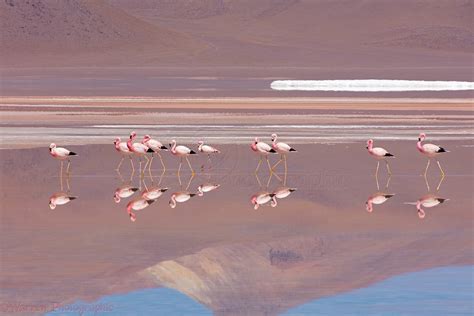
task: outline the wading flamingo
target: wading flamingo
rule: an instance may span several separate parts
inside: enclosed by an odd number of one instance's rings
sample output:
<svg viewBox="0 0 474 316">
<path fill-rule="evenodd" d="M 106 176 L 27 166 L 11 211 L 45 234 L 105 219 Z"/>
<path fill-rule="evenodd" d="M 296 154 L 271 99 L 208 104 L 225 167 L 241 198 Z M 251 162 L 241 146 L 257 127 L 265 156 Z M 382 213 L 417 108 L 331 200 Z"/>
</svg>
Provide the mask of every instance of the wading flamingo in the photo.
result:
<svg viewBox="0 0 474 316">
<path fill-rule="evenodd" d="M 178 170 L 177 174 L 180 175 L 180 171 L 182 164 L 183 157 L 185 158 L 191 171 L 193 176 L 195 175 L 195 172 L 191 165 L 187 156 L 196 154 L 196 152 L 185 146 L 181 145 L 177 146 L 176 141 L 177 140 L 172 140 L 170 144 L 171 152 L 174 155 L 180 158 L 180 161 Z"/>
<path fill-rule="evenodd" d="M 207 154 L 208 156 L 209 161 L 210 159 L 210 155 L 213 154 L 219 153 L 221 152 L 217 149 L 209 145 L 204 144 L 204 142 L 203 141 L 199 141 L 198 144 L 198 151 L 201 153 Z"/>
<path fill-rule="evenodd" d="M 147 200 L 156 200 L 162 196 L 164 192 L 165 192 L 169 189 L 168 188 L 162 187 L 149 187 L 151 188 L 147 188 L 141 193 L 142 197 L 146 199 Z"/>
<path fill-rule="evenodd" d="M 277 142 L 278 135 L 275 133 L 271 135 L 272 145 L 272 147 L 276 152 L 280 154 L 280 159 L 272 168 L 273 171 L 283 160 L 284 162 L 285 168 L 285 172 L 287 172 L 287 160 L 286 155 L 291 152 L 297 152 L 296 150 L 289 145 L 285 143 L 281 142 Z"/>
<path fill-rule="evenodd" d="M 129 157 L 131 166 L 132 168 L 132 172 L 134 172 L 134 167 L 132 159 L 133 152 L 132 152 L 128 149 L 127 142 L 121 142 L 121 138 L 117 137 L 114 142 L 115 148 L 117 152 L 121 154 L 121 159 L 116 169 L 118 171 L 119 171 L 122 163 L 125 158 L 125 157 Z"/>
<path fill-rule="evenodd" d="M 149 158 L 145 155 L 148 153 L 152 153 L 154 152 L 152 149 L 145 145 L 141 143 L 133 143 L 133 141 L 137 135 L 135 131 L 132 131 L 130 135 L 129 139 L 127 142 L 127 146 L 129 150 L 139 157 L 140 171 L 141 174 L 143 175 L 146 168 L 149 162 Z M 146 159 L 146 163 L 142 173 L 141 166 L 141 157 L 143 157 Z"/>
<path fill-rule="evenodd" d="M 166 151 L 168 150 L 167 147 L 157 140 L 152 138 L 148 135 L 145 135 L 141 143 L 152 149 L 154 152 L 148 165 L 149 165 L 149 169 L 151 169 L 151 165 L 154 158 L 154 153 L 155 153 L 159 156 L 162 166 L 163 170 L 166 170 L 161 154 L 159 152 L 163 150 Z"/>
<path fill-rule="evenodd" d="M 390 153 L 385 149 L 380 147 L 373 147 L 374 140 L 370 139 L 367 142 L 367 147 L 369 154 L 377 160 L 377 166 L 375 174 L 376 177 L 378 175 L 379 165 L 380 160 L 384 160 L 386 164 L 387 170 L 389 175 L 392 175 L 387 158 L 394 158 L 395 156 Z"/>
<path fill-rule="evenodd" d="M 214 190 L 220 187 L 220 184 L 204 183 L 198 186 L 198 194 L 199 196 L 203 196 L 204 194 Z"/>
<path fill-rule="evenodd" d="M 49 202 L 49 206 L 51 210 L 54 210 L 55 209 L 57 205 L 64 205 L 68 203 L 73 200 L 77 199 L 78 198 L 74 196 L 70 196 L 68 193 L 64 192 L 57 192 L 50 197 Z"/>
<path fill-rule="evenodd" d="M 263 157 L 265 157 L 270 173 L 274 173 L 273 172 L 268 159 L 268 154 L 272 153 L 276 153 L 276 151 L 269 145 L 263 142 L 260 142 L 258 136 L 257 138 L 256 136 L 254 141 L 251 145 L 251 149 L 256 153 L 259 155 L 259 162 L 255 171 L 255 175 L 257 173 L 260 167 L 262 160 Z"/>
<path fill-rule="evenodd" d="M 55 143 L 51 143 L 49 147 L 50 155 L 54 158 L 60 160 L 61 164 L 60 165 L 61 169 L 60 173 L 62 178 L 63 161 L 66 160 L 68 161 L 66 173 L 69 174 L 70 162 L 70 156 L 74 156 L 78 155 L 74 152 L 68 150 L 68 149 L 60 147 L 57 147 Z"/>
<path fill-rule="evenodd" d="M 129 214 L 131 222 L 135 222 L 136 220 L 136 214 L 132 211 L 137 211 L 145 209 L 147 207 L 152 204 L 155 200 L 148 200 L 142 197 L 138 197 L 127 204 L 127 213 Z"/>
<path fill-rule="evenodd" d="M 409 202 L 404 204 L 416 205 L 418 216 L 421 219 L 425 218 L 426 214 L 422 207 L 429 208 L 434 207 L 445 202 L 445 201 L 449 201 L 449 199 L 443 198 L 430 194 L 423 196 L 416 202 Z"/>
<path fill-rule="evenodd" d="M 437 145 L 431 144 L 422 144 L 426 137 L 426 133 L 420 133 L 418 138 L 417 147 L 418 151 L 428 157 L 428 162 L 425 169 L 424 174 L 425 178 L 432 158 L 435 158 L 442 176 L 444 177 L 446 175 L 441 167 L 439 160 L 436 158 L 439 154 L 449 152 L 443 148 Z"/>
</svg>

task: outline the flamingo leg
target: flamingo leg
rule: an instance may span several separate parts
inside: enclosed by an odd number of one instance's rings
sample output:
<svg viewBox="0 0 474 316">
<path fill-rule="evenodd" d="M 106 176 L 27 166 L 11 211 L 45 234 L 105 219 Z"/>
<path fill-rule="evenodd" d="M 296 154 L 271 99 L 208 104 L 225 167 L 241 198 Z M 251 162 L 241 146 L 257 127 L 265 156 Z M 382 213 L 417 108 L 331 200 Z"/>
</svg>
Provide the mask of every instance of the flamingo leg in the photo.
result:
<svg viewBox="0 0 474 316">
<path fill-rule="evenodd" d="M 145 169 L 146 171 L 148 164 L 149 166 L 150 160 L 146 155 L 145 155 L 144 157 L 146 161 L 143 171 L 143 176 L 145 172 Z"/>
<path fill-rule="evenodd" d="M 287 160 L 286 156 L 284 156 L 285 168 L 284 180 L 284 184 L 286 187 L 287 175 L 287 170 L 288 172 L 287 164 Z"/>
<path fill-rule="evenodd" d="M 424 176 L 426 177 L 428 169 L 429 168 L 431 159 L 428 159 L 428 163 L 427 164 L 424 172 Z"/>
<path fill-rule="evenodd" d="M 265 157 L 266 159 L 270 174 L 273 174 L 273 171 L 270 164 L 268 156 Z"/>
<path fill-rule="evenodd" d="M 259 185 L 260 188 L 262 188 L 262 185 L 257 173 L 255 173 L 255 176 Z"/>
<path fill-rule="evenodd" d="M 391 175 L 389 175 L 388 179 L 387 177 L 387 182 L 385 188 L 388 189 L 391 178 Z"/>
<path fill-rule="evenodd" d="M 385 161 L 386 165 L 388 174 L 391 176 L 392 174 L 389 164 L 389 163 L 386 159 Z"/>
<path fill-rule="evenodd" d="M 281 163 L 283 159 L 283 155 L 281 155 L 279 161 L 273 165 L 272 170 L 276 170 L 274 169 Z"/>
<path fill-rule="evenodd" d="M 148 168 L 151 175 L 151 165 L 154 158 L 154 154 L 153 153 L 149 161 Z"/>
<path fill-rule="evenodd" d="M 116 168 L 117 171 L 119 171 L 123 161 L 125 157 L 122 156 L 122 157 L 117 167 Z"/>
<path fill-rule="evenodd" d="M 66 178 L 66 182 L 67 190 L 68 194 L 70 191 L 70 186 L 69 177 L 69 173 Z"/>
<path fill-rule="evenodd" d="M 66 170 L 66 174 L 69 175 L 70 173 L 70 160 L 68 159 L 67 169 Z"/>
<path fill-rule="evenodd" d="M 185 158 L 192 173 L 192 176 L 196 175 L 195 174 L 195 172 L 191 165 L 189 160 L 187 156 Z"/>
<path fill-rule="evenodd" d="M 142 161 L 140 156 L 139 159 L 139 174 L 141 175 L 142 174 L 142 170 L 141 165 L 142 167 Z"/>
<path fill-rule="evenodd" d="M 445 174 L 442 168 L 441 167 L 439 160 L 437 160 L 437 162 L 440 172 L 441 170 L 442 177 L 446 176 L 445 175 Z"/>
<path fill-rule="evenodd" d="M 192 174 L 189 180 L 185 190 L 188 191 L 190 185 L 195 175 L 196 174 Z"/>
<path fill-rule="evenodd" d="M 157 153 L 159 158 L 160 158 L 160 161 L 162 165 L 163 171 L 164 173 L 166 170 L 166 168 L 164 162 L 160 153 Z"/>
<path fill-rule="evenodd" d="M 425 183 L 427 187 L 428 193 L 430 190 L 430 188 L 428 180 L 426 176 L 426 173 L 424 176 Z"/>
<path fill-rule="evenodd" d="M 378 177 L 378 173 L 376 173 L 375 176 L 377 188 L 378 192 L 380 190 Z"/>
<path fill-rule="evenodd" d="M 379 166 L 379 161 L 377 161 L 377 165 L 375 174 L 376 178 L 378 176 Z"/>
<path fill-rule="evenodd" d="M 182 164 L 182 158 L 181 156 L 180 161 L 177 174 L 179 178 L 180 175 L 180 172 Z"/>
<path fill-rule="evenodd" d="M 257 167 L 255 170 L 255 174 L 257 174 L 260 167 L 262 161 L 262 157 L 260 157 L 259 160 Z"/>
<path fill-rule="evenodd" d="M 132 170 L 132 175 L 135 171 L 135 170 L 132 157 L 131 156 L 129 157 Z"/>
<path fill-rule="evenodd" d="M 60 183 L 61 191 L 63 191 L 63 177 L 62 173 L 63 167 L 63 161 L 61 161 L 60 164 Z"/>
<path fill-rule="evenodd" d="M 443 175 L 442 175 L 439 182 L 437 187 L 436 190 L 439 191 L 441 185 L 444 180 L 445 176 Z"/>
</svg>

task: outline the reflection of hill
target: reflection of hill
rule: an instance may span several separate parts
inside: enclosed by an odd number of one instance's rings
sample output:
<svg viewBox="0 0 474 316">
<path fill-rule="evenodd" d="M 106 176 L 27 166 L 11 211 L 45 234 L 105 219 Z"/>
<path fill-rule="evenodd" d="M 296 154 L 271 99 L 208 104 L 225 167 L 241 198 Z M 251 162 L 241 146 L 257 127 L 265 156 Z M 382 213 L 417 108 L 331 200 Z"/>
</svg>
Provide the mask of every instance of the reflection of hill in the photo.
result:
<svg viewBox="0 0 474 316">
<path fill-rule="evenodd" d="M 241 315 L 276 314 L 289 308 L 320 297 L 364 286 L 399 273 L 418 270 L 434 266 L 453 264 L 472 263 L 468 243 L 463 240 L 469 236 L 457 232 L 435 247 L 428 247 L 431 236 L 417 237 L 413 235 L 400 234 L 380 236 L 375 242 L 373 237 L 353 234 L 335 237 L 304 237 L 253 244 L 238 244 L 205 249 L 195 254 L 189 255 L 173 260 L 164 261 L 145 270 L 144 274 L 150 276 L 157 285 L 174 288 L 206 305 L 218 314 L 237 314 Z M 462 244 L 466 245 L 464 254 L 456 248 Z"/>
</svg>

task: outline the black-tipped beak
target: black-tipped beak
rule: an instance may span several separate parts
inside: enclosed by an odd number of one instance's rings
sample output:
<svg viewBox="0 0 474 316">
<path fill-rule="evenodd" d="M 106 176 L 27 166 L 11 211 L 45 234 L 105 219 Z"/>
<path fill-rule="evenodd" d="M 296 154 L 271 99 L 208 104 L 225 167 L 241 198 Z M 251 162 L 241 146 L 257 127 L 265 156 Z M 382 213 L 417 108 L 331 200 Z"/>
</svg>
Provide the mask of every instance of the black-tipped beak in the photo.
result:
<svg viewBox="0 0 474 316">
<path fill-rule="evenodd" d="M 368 149 L 368 146 L 366 146 L 366 149 Z"/>
<path fill-rule="evenodd" d="M 418 138 L 418 141 L 421 141 L 421 138 Z"/>
</svg>

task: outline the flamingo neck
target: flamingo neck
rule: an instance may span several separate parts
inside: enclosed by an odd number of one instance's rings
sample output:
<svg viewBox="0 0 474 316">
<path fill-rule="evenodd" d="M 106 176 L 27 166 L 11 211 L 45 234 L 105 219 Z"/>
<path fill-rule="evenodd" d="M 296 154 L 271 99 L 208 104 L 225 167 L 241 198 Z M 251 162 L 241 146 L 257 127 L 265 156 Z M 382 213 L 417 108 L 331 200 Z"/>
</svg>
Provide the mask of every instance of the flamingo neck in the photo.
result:
<svg viewBox="0 0 474 316">
<path fill-rule="evenodd" d="M 372 199 L 369 199 L 367 202 L 366 208 L 368 213 L 372 212 L 373 208 L 372 201 Z"/>
<path fill-rule="evenodd" d="M 170 204 L 171 208 L 175 208 L 176 206 L 176 198 L 174 194 L 171 196 Z"/>
<path fill-rule="evenodd" d="M 417 144 L 417 148 L 420 152 L 424 152 L 422 145 L 422 141 L 418 141 Z"/>
<path fill-rule="evenodd" d="M 172 153 L 176 153 L 176 147 L 177 145 L 175 141 L 174 142 L 173 140 L 171 149 Z"/>
<path fill-rule="evenodd" d="M 373 148 L 373 143 L 369 143 L 367 147 L 368 147 L 369 152 L 372 152 Z"/>
</svg>

